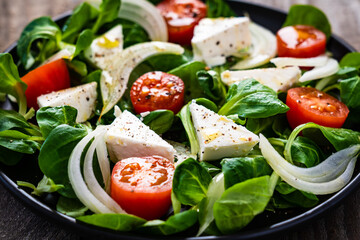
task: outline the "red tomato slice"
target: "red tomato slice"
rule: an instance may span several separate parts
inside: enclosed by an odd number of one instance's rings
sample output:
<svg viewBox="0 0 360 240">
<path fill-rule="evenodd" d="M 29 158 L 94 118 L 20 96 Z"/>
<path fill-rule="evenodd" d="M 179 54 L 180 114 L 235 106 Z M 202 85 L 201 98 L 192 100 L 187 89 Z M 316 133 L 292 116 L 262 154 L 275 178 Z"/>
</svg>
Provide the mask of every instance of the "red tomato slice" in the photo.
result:
<svg viewBox="0 0 360 240">
<path fill-rule="evenodd" d="M 60 90 L 65 89 L 70 87 L 70 78 L 68 70 L 65 62 L 62 58 L 39 67 L 31 71 L 21 78 L 27 85 L 27 88 L 25 92 L 28 107 L 32 107 L 38 110 L 37 98 L 41 95 Z"/>
<path fill-rule="evenodd" d="M 169 41 L 172 42 L 184 45 L 190 45 L 193 34 L 194 28 L 199 22 L 202 18 L 206 17 L 207 8 L 205 4 L 199 0 L 164 0 L 157 5 L 157 7 L 160 11 L 164 18 L 167 23 L 168 29 Z"/>
<path fill-rule="evenodd" d="M 287 113 L 287 118 L 289 123 L 292 128 L 294 128 L 303 123 L 312 122 L 324 126 L 338 128 L 342 126 L 346 119 L 349 113 L 349 110 L 346 105 L 334 97 L 329 95 L 314 88 L 307 87 L 291 88 L 287 94 L 286 103 L 290 109 Z"/>
<path fill-rule="evenodd" d="M 148 220 L 159 218 L 166 214 L 171 204 L 171 199 L 172 181 L 175 168 L 173 164 L 168 159 L 158 156 L 150 156 L 148 157 L 136 157 L 124 159 L 116 163 L 115 167 L 113 169 L 111 179 L 111 197 L 127 212 Z"/>
<path fill-rule="evenodd" d="M 174 75 L 158 71 L 153 72 L 149 72 L 143 75 L 138 79 L 134 83 L 130 91 L 130 98 L 136 112 L 139 113 L 143 112 L 156 110 L 161 109 L 165 109 L 172 110 L 175 114 L 180 110 L 183 105 L 184 101 L 184 84 L 182 80 L 178 77 Z"/>
<path fill-rule="evenodd" d="M 276 35 L 277 39 L 278 56 L 281 57 L 308 58 L 317 56 L 325 52 L 326 46 L 326 35 L 319 30 L 311 26 L 303 25 L 298 25 L 294 26 L 288 26 L 283 28 L 278 31 Z"/>
</svg>

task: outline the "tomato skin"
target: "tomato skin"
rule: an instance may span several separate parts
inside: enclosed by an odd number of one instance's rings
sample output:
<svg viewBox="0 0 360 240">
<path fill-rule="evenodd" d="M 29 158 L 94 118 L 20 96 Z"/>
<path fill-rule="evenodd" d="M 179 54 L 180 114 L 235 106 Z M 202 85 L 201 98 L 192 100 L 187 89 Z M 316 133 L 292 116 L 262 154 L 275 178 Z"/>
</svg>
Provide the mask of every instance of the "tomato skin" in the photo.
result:
<svg viewBox="0 0 360 240">
<path fill-rule="evenodd" d="M 288 26 L 280 29 L 276 34 L 277 42 L 278 56 L 281 57 L 307 58 L 314 57 L 324 53 L 326 48 L 326 35 L 319 30 L 311 26 L 305 25 L 296 25 L 294 26 Z"/>
<path fill-rule="evenodd" d="M 134 82 L 130 91 L 130 98 L 136 112 L 139 113 L 143 112 L 156 110 L 161 109 L 167 109 L 172 111 L 176 114 L 180 110 L 184 103 L 184 93 L 185 89 L 183 81 L 178 77 L 174 75 L 158 71 L 153 72 L 149 72 L 143 75 Z"/>
<path fill-rule="evenodd" d="M 149 156 L 147 157 L 136 157 L 124 159 L 116 163 L 116 164 L 112 172 L 110 190 L 111 188 L 111 196 L 126 212 L 143 218 L 149 220 L 159 218 L 166 214 L 171 204 L 171 200 L 172 180 L 174 172 L 174 165 L 168 159 L 158 156 Z"/>
<path fill-rule="evenodd" d="M 164 17 L 167 24 L 168 30 L 169 41 L 183 45 L 190 45 L 193 36 L 193 32 L 195 27 L 199 22 L 202 18 L 206 17 L 207 8 L 205 4 L 199 0 L 165 0 L 161 2 L 156 6 Z"/>
<path fill-rule="evenodd" d="M 66 63 L 62 58 L 39 67 L 31 71 L 21 78 L 27 85 L 27 88 L 25 92 L 28 107 L 33 107 L 34 109 L 38 109 L 37 98 L 41 95 L 60 90 L 65 89 L 70 87 L 70 78 L 68 70 Z"/>
<path fill-rule="evenodd" d="M 346 105 L 334 97 L 329 95 L 314 88 L 308 87 L 301 87 L 297 88 L 293 88 L 288 91 L 286 101 L 287 106 L 290 108 L 287 114 L 287 118 L 289 123 L 292 128 L 294 128 L 303 123 L 312 122 L 323 126 L 336 128 L 340 128 L 344 123 L 349 113 L 349 110 Z"/>
</svg>

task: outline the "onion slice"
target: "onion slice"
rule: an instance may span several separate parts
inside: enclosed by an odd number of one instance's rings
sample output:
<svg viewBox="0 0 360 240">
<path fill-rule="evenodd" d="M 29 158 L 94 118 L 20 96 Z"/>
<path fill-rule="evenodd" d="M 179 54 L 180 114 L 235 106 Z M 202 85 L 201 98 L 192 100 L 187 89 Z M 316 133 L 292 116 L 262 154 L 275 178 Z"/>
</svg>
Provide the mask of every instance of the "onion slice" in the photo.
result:
<svg viewBox="0 0 360 240">
<path fill-rule="evenodd" d="M 277 165 L 287 170 L 291 174 L 296 177 L 303 180 L 311 182 L 324 182 L 329 181 L 337 177 L 342 174 L 351 160 L 351 159 L 357 156 L 360 150 L 360 145 L 355 145 L 345 149 L 341 150 L 333 154 L 319 164 L 313 167 L 309 168 L 305 168 L 296 166 L 292 164 L 287 161 L 277 152 L 273 152 L 267 153 L 270 159 Z M 271 147 L 271 145 L 266 145 L 264 142 L 263 146 Z"/>
<path fill-rule="evenodd" d="M 97 156 L 99 163 L 100 168 L 102 175 L 105 187 L 105 190 L 109 195 L 110 191 L 110 179 L 111 177 L 110 164 L 108 156 L 106 144 L 104 139 L 103 137 L 102 141 L 98 141 L 96 145 L 96 150 Z"/>
<path fill-rule="evenodd" d="M 146 30 L 149 35 L 150 39 L 154 41 L 159 41 L 168 42 L 168 34 L 167 27 L 166 23 L 159 10 L 152 4 L 148 1 L 144 0 L 122 0 L 120 9 L 118 17 L 126 19 L 132 21 L 142 26 Z"/>
<path fill-rule="evenodd" d="M 276 38 L 274 34 L 265 28 L 252 22 L 249 26 L 251 34 L 252 40 L 252 45 L 249 51 L 250 56 L 240 61 L 230 68 L 233 69 L 245 69 L 254 68 L 260 66 L 269 62 L 271 58 L 275 57 L 277 51 Z"/>
<path fill-rule="evenodd" d="M 122 0 L 121 3 L 119 12 L 118 17 L 137 23 L 145 29 L 149 35 L 150 39 L 154 41 L 161 41 L 168 42 L 168 37 L 167 26 L 165 21 L 160 12 L 154 5 L 149 2 L 145 0 Z M 86 1 L 99 8 L 100 4 L 101 4 L 101 0 L 88 0 Z"/>
<path fill-rule="evenodd" d="M 339 176 L 332 179 L 327 179 L 327 181 L 321 182 L 311 182 L 306 178 L 301 177 L 303 174 L 297 174 L 300 176 L 296 176 L 289 171 L 287 167 L 284 167 L 284 164 L 280 165 L 279 162 L 287 162 L 280 155 L 271 145 L 267 139 L 260 133 L 260 148 L 263 155 L 269 164 L 278 175 L 285 181 L 290 185 L 300 190 L 308 192 L 319 195 L 330 194 L 335 192 L 339 190 L 345 186 L 350 180 L 352 176 L 357 158 L 357 154 L 354 156 L 349 154 L 350 161 L 345 170 Z M 330 164 L 324 164 L 329 168 L 325 169 L 322 169 L 323 172 L 330 171 L 332 170 L 330 169 L 335 167 Z M 349 148 L 354 151 L 354 149 L 359 150 L 359 145 Z M 313 177 L 319 177 L 317 172 Z M 309 171 L 313 171 L 311 167 Z M 344 149 L 349 151 L 349 149 Z"/>
<path fill-rule="evenodd" d="M 213 208 L 214 205 L 217 200 L 221 197 L 225 190 L 225 184 L 224 175 L 221 171 L 221 173 L 217 174 L 212 180 L 209 185 L 206 196 L 206 204 L 203 212 L 204 216 L 201 222 L 200 221 L 200 226 L 197 234 L 196 237 L 199 237 L 209 226 L 214 219 Z"/>
<path fill-rule="evenodd" d="M 327 62 L 329 58 L 326 54 L 324 54 L 319 56 L 310 58 L 301 58 L 283 57 L 279 57 L 271 59 L 270 62 L 274 64 L 276 67 L 281 68 L 286 66 L 290 66 L 309 67 L 319 67 L 324 66 Z"/>
<path fill-rule="evenodd" d="M 84 164 L 84 175 L 87 186 L 94 196 L 115 213 L 126 213 L 104 190 L 100 185 L 97 180 L 94 173 L 93 168 L 93 160 L 95 149 L 102 142 L 104 142 L 104 136 L 107 130 L 105 127 L 100 133 L 96 135 L 94 140 L 90 146 L 86 154 Z M 103 154 L 101 154 L 98 162 L 103 162 L 107 161 L 108 163 L 107 155 L 104 157 L 107 159 L 103 159 Z M 110 173 L 110 167 L 109 165 L 107 172 Z M 110 176 L 110 174 L 107 175 Z"/>
<path fill-rule="evenodd" d="M 318 79 L 330 76 L 334 74 L 339 70 L 339 66 L 338 61 L 332 58 L 329 58 L 325 65 L 318 67 L 316 67 L 313 69 L 304 73 L 300 78 L 299 80 L 300 82 L 304 82 Z"/>
<path fill-rule="evenodd" d="M 103 133 L 104 129 L 104 126 L 100 126 L 83 138 L 75 147 L 71 154 L 68 165 L 68 173 L 71 184 L 76 195 L 82 203 L 95 213 L 115 213 L 106 206 L 91 193 L 83 179 L 81 170 L 80 165 L 81 157 L 84 150 L 90 141 L 96 136 Z"/>
<path fill-rule="evenodd" d="M 108 71 L 103 71 L 103 73 L 100 81 L 102 98 L 103 98 L 103 108 L 100 117 L 112 109 L 114 105 L 118 102 L 124 93 L 126 89 L 128 80 L 131 73 L 134 68 L 140 63 L 147 58 L 154 55 L 159 54 L 181 54 L 185 51 L 181 46 L 176 44 L 163 42 L 155 42 L 147 42 L 134 45 L 127 48 L 120 53 L 118 57 L 114 59 L 113 64 L 109 67 Z"/>
</svg>

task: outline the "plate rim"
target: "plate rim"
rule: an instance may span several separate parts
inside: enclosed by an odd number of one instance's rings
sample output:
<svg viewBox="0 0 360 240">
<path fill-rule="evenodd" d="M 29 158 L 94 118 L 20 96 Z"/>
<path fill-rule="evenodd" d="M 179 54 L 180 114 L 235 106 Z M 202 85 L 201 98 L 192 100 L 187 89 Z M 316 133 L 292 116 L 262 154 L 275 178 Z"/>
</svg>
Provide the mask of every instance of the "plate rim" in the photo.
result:
<svg viewBox="0 0 360 240">
<path fill-rule="evenodd" d="M 157 236 L 147 237 L 137 234 L 132 234 L 128 232 L 119 232 L 77 222 L 74 218 L 65 215 L 55 210 L 43 203 L 41 201 L 17 186 L 18 185 L 5 174 L 0 167 L 0 181 L 7 191 L 11 193 L 16 199 L 38 216 L 46 219 L 50 219 L 54 224 L 60 223 L 62 228 L 70 231 L 82 236 L 109 238 L 142 240 L 147 239 L 154 239 L 165 238 Z M 300 214 L 293 217 L 268 226 L 246 231 L 240 231 L 235 234 L 219 236 L 211 236 L 187 237 L 186 239 L 237 239 L 253 239 L 281 234 L 299 227 L 304 224 L 314 220 L 338 205 L 356 189 L 360 183 L 360 171 L 346 186 L 321 203 L 310 209 Z M 262 4 L 256 3 L 251 3 L 240 0 L 226 0 L 229 2 L 241 4 L 245 6 L 253 7 L 268 11 L 272 11 L 279 15 L 287 16 L 287 12 L 283 10 Z M 330 40 L 338 43 L 344 47 L 348 52 L 356 52 L 356 49 L 345 40 L 336 34 L 332 34 Z M 58 21 L 70 15 L 73 11 L 69 10 L 53 18 L 54 21 Z M 4 53 L 8 53 L 16 47 L 17 40 L 7 47 Z M 172 238 L 177 239 L 182 238 L 173 234 Z"/>
</svg>

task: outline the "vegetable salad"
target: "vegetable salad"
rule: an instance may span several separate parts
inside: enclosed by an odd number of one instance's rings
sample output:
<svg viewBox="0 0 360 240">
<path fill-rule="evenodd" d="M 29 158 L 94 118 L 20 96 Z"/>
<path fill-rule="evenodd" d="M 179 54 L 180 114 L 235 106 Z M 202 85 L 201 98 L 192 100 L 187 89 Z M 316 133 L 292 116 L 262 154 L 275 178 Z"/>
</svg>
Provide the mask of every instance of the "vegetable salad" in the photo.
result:
<svg viewBox="0 0 360 240">
<path fill-rule="evenodd" d="M 27 25 L 19 38 L 16 57 L 4 52 L 0 54 L 0 92 L 8 96 L 6 101 L 11 101 L 15 110 L 0 110 L 0 162 L 4 165 L 14 166 L 34 155 L 43 177 L 40 182 L 28 182 L 18 179 L 17 184 L 42 200 L 51 195 L 57 200 L 56 210 L 81 222 L 121 232 L 133 232 L 137 234 L 196 236 L 221 235 L 239 232 L 258 215 L 283 209 L 310 208 L 320 203 L 319 196 L 332 194 L 343 188 L 351 180 L 360 150 L 360 133 L 358 129 L 360 107 L 358 97 L 360 53 L 349 53 L 341 59 L 334 59 L 326 47 L 331 35 L 331 26 L 326 16 L 317 8 L 307 5 L 292 5 L 282 28 L 275 33 L 251 21 L 251 16 L 238 17 L 224 0 L 158 0 L 154 1 L 140 0 L 89 0 L 80 4 L 61 26 L 48 17 L 37 18 Z"/>
</svg>

